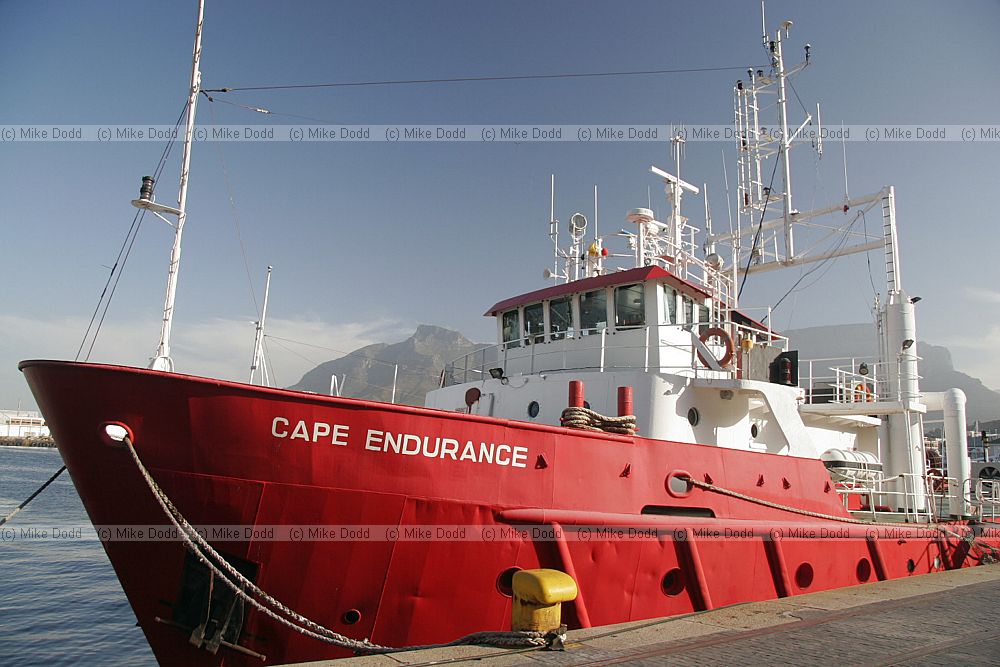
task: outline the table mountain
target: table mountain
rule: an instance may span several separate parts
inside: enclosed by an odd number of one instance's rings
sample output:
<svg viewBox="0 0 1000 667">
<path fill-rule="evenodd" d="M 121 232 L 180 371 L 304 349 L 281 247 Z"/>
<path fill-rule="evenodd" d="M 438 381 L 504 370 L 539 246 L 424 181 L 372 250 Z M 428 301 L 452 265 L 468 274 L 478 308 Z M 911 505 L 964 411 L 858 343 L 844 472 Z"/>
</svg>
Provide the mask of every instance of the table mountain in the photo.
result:
<svg viewBox="0 0 1000 667">
<path fill-rule="evenodd" d="M 305 374 L 291 389 L 327 394 L 330 390 L 331 376 L 336 375 L 343 386 L 340 395 L 371 400 L 389 401 L 392 394 L 393 377 L 396 370 L 396 402 L 411 405 L 423 405 L 425 393 L 439 386 L 441 373 L 446 363 L 489 344 L 471 342 L 459 332 L 431 325 L 419 325 L 412 336 L 401 342 L 392 344 L 378 343 L 361 348 L 342 357 L 324 363 Z"/>
</svg>

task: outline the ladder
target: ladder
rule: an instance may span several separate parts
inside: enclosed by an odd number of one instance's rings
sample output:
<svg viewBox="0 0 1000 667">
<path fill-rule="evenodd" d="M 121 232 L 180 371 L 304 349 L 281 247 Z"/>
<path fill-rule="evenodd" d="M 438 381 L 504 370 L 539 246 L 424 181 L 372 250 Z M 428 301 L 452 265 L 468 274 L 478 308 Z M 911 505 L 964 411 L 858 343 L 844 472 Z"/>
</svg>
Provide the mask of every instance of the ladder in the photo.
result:
<svg viewBox="0 0 1000 667">
<path fill-rule="evenodd" d="M 883 226 L 883 235 L 886 271 L 886 283 L 890 292 L 899 292 L 901 288 L 899 276 L 897 239 L 896 232 L 894 194 L 894 188 L 890 187 L 884 190 L 881 199 Z"/>
</svg>

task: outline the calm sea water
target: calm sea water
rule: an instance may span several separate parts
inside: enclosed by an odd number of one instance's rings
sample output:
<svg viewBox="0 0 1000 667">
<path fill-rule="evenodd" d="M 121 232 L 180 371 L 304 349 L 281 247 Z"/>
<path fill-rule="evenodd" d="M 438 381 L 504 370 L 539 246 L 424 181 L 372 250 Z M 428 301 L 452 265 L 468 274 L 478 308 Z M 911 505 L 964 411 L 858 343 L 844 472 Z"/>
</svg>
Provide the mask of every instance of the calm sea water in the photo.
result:
<svg viewBox="0 0 1000 667">
<path fill-rule="evenodd" d="M 79 539 L 21 539 L 21 535 L 33 528 L 50 531 L 53 526 L 90 525 L 86 513 L 67 472 L 0 530 L 0 608 L 0 664 L 10 667 L 32 665 L 111 665 L 148 666 L 156 663 L 99 541 L 94 537 Z M 0 447 L 0 516 L 6 515 L 63 465 L 57 450 L 13 447 Z"/>
</svg>

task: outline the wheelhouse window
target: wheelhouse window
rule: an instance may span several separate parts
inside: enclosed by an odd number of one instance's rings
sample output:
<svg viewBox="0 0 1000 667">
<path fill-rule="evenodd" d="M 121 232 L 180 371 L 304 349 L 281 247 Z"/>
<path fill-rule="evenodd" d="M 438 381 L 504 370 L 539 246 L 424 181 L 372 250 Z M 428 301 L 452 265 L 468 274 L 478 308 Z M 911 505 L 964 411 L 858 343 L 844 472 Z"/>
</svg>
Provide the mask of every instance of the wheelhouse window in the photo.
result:
<svg viewBox="0 0 1000 667">
<path fill-rule="evenodd" d="M 619 328 L 636 327 L 643 326 L 645 322 L 644 293 L 644 284 L 635 284 L 615 287 L 615 325 Z"/>
<path fill-rule="evenodd" d="M 677 291 L 673 288 L 665 285 L 663 286 L 664 302 L 664 311 L 666 318 L 665 324 L 677 324 Z"/>
<path fill-rule="evenodd" d="M 684 322 L 689 324 L 694 322 L 694 302 L 689 296 L 683 296 Z"/>
<path fill-rule="evenodd" d="M 518 310 L 517 309 L 502 313 L 502 335 L 505 348 L 514 348 L 520 346 L 520 319 Z"/>
<path fill-rule="evenodd" d="M 552 340 L 560 340 L 567 337 L 572 337 L 573 328 L 572 319 L 572 302 L 571 297 L 564 297 L 549 301 L 550 335 Z"/>
<path fill-rule="evenodd" d="M 526 344 L 539 343 L 544 342 L 544 312 L 542 303 L 536 303 L 524 307 L 524 320 L 526 340 Z"/>
<path fill-rule="evenodd" d="M 599 330 L 607 327 L 607 298 L 605 289 L 601 289 L 581 294 L 580 299 L 580 321 L 581 333 L 585 335 L 592 334 Z"/>
<path fill-rule="evenodd" d="M 699 306 L 699 323 L 703 323 L 706 324 L 710 322 L 710 311 L 707 306 L 701 305 L 703 306 Z"/>
</svg>

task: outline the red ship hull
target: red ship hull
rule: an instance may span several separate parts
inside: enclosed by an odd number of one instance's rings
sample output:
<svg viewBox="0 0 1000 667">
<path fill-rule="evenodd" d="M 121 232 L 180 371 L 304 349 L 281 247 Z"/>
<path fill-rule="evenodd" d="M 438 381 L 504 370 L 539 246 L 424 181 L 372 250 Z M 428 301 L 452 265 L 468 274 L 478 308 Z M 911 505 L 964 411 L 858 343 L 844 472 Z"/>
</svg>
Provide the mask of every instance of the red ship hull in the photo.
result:
<svg viewBox="0 0 1000 667">
<path fill-rule="evenodd" d="M 563 610 L 571 628 L 663 616 L 977 564 L 968 542 L 939 532 L 914 539 L 886 539 L 885 531 L 796 514 L 697 488 L 681 492 L 668 479 L 678 472 L 763 500 L 821 514 L 849 517 L 821 461 L 582 431 L 435 410 L 294 392 L 124 367 L 31 360 L 21 365 L 94 525 L 165 525 L 167 520 L 124 447 L 102 438 L 104 424 L 118 421 L 133 431 L 136 453 L 179 510 L 192 524 L 215 526 L 465 526 L 481 532 L 461 539 L 209 540 L 217 550 L 251 565 L 258 586 L 305 616 L 347 636 L 397 646 L 448 641 L 473 631 L 509 629 L 511 600 L 502 583 L 512 568 L 549 567 L 569 572 L 577 579 L 581 596 Z M 177 613 L 185 583 L 185 548 L 182 542 L 106 539 L 103 545 L 157 659 L 163 664 L 260 664 L 257 659 L 224 647 L 215 655 L 192 645 Z M 249 608 L 239 629 L 238 645 L 265 656 L 270 664 L 348 656 L 347 652 L 297 634 Z M 553 532 L 535 539 L 501 530 L 526 523 L 553 527 Z M 632 540 L 616 531 L 632 528 L 660 528 L 659 537 Z M 713 539 L 728 534 L 754 533 L 755 538 Z M 850 539 L 822 539 L 836 530 Z M 474 442 L 471 459 L 464 447 Z"/>
</svg>

